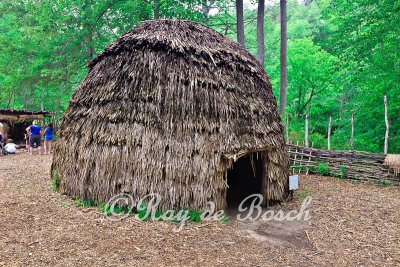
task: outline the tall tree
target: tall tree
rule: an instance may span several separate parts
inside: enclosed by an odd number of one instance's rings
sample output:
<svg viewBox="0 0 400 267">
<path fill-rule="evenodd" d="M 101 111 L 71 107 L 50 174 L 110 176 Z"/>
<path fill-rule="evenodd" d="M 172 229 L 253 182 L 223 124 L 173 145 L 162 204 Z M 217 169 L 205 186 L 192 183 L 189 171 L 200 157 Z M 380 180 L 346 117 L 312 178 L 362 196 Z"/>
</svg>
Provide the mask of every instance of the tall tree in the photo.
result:
<svg viewBox="0 0 400 267">
<path fill-rule="evenodd" d="M 155 20 L 160 18 L 159 5 L 159 0 L 154 0 L 154 8 L 153 6 L 154 18 Z"/>
<path fill-rule="evenodd" d="M 257 49 L 258 59 L 262 67 L 264 68 L 265 54 L 264 33 L 264 24 L 265 4 L 265 0 L 258 0 L 257 22 Z"/>
<path fill-rule="evenodd" d="M 280 73 L 281 71 L 280 78 L 280 113 L 282 114 L 285 112 L 287 99 L 287 17 L 286 4 L 286 0 L 280 0 L 280 7 L 281 29 L 281 36 L 280 59 Z"/>
<path fill-rule="evenodd" d="M 236 13 L 237 21 L 236 25 L 237 31 L 237 40 L 239 44 L 243 47 L 245 47 L 245 43 L 244 24 L 244 17 L 243 4 L 243 0 L 236 0 Z"/>
<path fill-rule="evenodd" d="M 216 0 L 201 0 L 201 10 L 203 14 L 204 17 L 203 22 L 206 26 L 209 26 L 209 15 L 211 8 L 215 1 Z"/>
</svg>

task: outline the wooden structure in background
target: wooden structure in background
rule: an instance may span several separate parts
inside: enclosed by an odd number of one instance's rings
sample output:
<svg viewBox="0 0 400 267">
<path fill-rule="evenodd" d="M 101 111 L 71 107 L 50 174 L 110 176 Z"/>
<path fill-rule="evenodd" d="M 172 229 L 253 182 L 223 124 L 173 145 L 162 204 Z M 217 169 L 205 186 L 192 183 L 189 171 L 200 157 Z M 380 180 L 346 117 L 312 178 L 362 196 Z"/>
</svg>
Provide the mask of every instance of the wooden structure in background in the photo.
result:
<svg viewBox="0 0 400 267">
<path fill-rule="evenodd" d="M 51 114 L 45 111 L 36 111 L 20 110 L 0 109 L 0 121 L 4 127 L 4 141 L 11 137 L 14 141 L 18 142 L 22 141 L 24 136 L 26 127 L 34 120 L 38 120 L 44 123 L 45 118 Z"/>
<path fill-rule="evenodd" d="M 400 185 L 400 178 L 395 176 L 399 174 L 397 172 L 393 172 L 393 168 L 389 168 L 385 163 L 385 159 L 386 155 L 382 154 L 376 154 L 363 152 L 347 151 L 333 151 L 316 149 L 290 144 L 287 146 L 290 157 L 291 173 L 295 174 L 298 173 L 321 173 L 320 167 L 324 167 L 327 175 L 340 177 L 346 179 L 350 179 L 368 181 L 374 181 L 380 183 L 388 182 L 392 184 Z M 396 158 L 397 162 L 400 158 Z"/>
</svg>

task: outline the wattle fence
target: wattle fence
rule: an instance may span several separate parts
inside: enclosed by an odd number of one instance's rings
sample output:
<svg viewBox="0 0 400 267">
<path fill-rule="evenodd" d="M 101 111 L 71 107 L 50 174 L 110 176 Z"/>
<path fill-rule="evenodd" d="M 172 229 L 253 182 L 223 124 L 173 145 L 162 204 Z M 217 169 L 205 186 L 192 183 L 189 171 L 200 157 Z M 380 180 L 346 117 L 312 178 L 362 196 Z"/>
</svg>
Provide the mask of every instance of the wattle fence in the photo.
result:
<svg viewBox="0 0 400 267">
<path fill-rule="evenodd" d="M 339 178 L 357 180 L 369 182 L 373 182 L 384 185 L 400 185 L 400 178 L 389 167 L 385 165 L 385 160 L 386 156 L 383 154 L 377 154 L 361 152 L 347 151 L 339 151 L 323 150 L 288 144 L 287 148 L 290 156 L 291 174 L 298 174 L 302 173 L 309 174 L 316 174 L 334 176 Z"/>
</svg>

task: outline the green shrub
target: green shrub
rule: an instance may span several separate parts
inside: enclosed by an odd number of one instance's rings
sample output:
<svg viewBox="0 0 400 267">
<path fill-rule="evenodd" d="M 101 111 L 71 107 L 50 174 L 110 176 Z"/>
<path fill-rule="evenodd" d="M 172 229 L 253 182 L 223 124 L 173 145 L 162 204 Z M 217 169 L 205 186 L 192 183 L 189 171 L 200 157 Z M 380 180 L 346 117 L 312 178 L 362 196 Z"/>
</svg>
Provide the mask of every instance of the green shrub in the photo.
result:
<svg viewBox="0 0 400 267">
<path fill-rule="evenodd" d="M 143 203 L 140 208 L 141 209 L 137 211 L 137 214 L 140 220 L 146 220 L 149 218 L 146 216 L 147 210 L 147 205 L 146 207 Z"/>
<path fill-rule="evenodd" d="M 94 207 L 96 204 L 94 201 L 90 200 L 84 200 L 82 203 L 84 208 Z"/>
<path fill-rule="evenodd" d="M 320 163 L 318 166 L 318 173 L 323 176 L 325 175 L 329 175 L 330 174 L 330 170 L 328 165 L 324 163 Z"/>
<path fill-rule="evenodd" d="M 83 201 L 80 199 L 78 198 L 74 200 L 74 205 L 79 208 L 80 207 L 84 206 L 83 205 Z"/>
<path fill-rule="evenodd" d="M 317 167 L 313 165 L 309 167 L 309 169 L 310 173 L 316 173 L 317 171 Z"/>
<path fill-rule="evenodd" d="M 88 208 L 96 206 L 96 203 L 94 201 L 90 200 L 82 200 L 79 198 L 78 198 L 74 200 L 74 205 L 79 208 L 79 207 L 83 207 Z"/>
<path fill-rule="evenodd" d="M 345 166 L 341 165 L 340 167 L 341 173 L 341 178 L 343 179 L 347 177 L 347 168 Z"/>
</svg>

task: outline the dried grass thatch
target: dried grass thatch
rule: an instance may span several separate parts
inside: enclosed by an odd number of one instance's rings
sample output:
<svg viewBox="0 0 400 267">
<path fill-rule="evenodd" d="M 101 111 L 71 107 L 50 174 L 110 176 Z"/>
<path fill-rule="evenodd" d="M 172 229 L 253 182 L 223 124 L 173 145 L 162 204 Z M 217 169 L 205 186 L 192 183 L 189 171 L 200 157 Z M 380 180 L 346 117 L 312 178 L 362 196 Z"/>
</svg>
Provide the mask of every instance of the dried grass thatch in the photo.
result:
<svg viewBox="0 0 400 267">
<path fill-rule="evenodd" d="M 227 168 L 231 165 L 233 158 L 256 151 L 265 155 L 265 194 L 275 201 L 283 200 L 288 195 L 288 183 L 289 163 L 284 140 L 283 129 L 269 79 L 256 60 L 236 43 L 218 33 L 203 26 L 185 21 L 158 20 L 144 23 L 126 33 L 107 48 L 89 65 L 90 71 L 75 93 L 62 119 L 59 142 L 55 152 L 52 169 L 58 172 L 60 191 L 74 197 L 104 202 L 114 195 L 123 192 L 132 194 L 136 200 L 151 192 L 157 192 L 163 196 L 162 208 L 174 208 L 187 207 L 202 209 L 210 199 L 217 203 L 218 208 L 225 208 L 226 180 Z"/>
<path fill-rule="evenodd" d="M 384 164 L 389 167 L 389 169 L 393 171 L 396 176 L 399 176 L 400 174 L 400 155 L 396 154 L 388 154 L 385 159 Z"/>
</svg>

